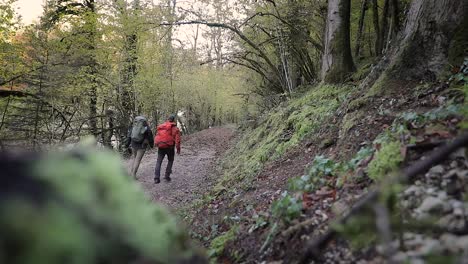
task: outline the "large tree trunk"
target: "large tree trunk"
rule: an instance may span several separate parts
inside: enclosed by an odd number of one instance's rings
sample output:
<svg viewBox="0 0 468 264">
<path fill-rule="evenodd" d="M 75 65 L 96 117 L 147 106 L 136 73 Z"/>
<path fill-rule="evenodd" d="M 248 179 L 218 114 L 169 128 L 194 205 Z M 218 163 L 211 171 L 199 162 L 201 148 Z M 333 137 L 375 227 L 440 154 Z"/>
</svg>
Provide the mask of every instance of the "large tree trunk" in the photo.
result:
<svg viewBox="0 0 468 264">
<path fill-rule="evenodd" d="M 400 34 L 397 45 L 393 46 L 386 59 L 382 60 L 376 68 L 374 75 L 370 75 L 362 85 L 368 85 L 378 79 L 374 86 L 376 87 L 390 87 L 389 82 L 402 82 L 409 84 L 424 81 L 434 82 L 448 64 L 449 50 L 452 45 L 460 45 L 455 43 L 460 41 L 459 31 L 463 33 L 462 29 L 467 27 L 468 1 L 448 0 L 412 0 L 405 26 Z M 461 36 L 462 42 L 463 40 L 466 46 L 467 36 Z M 466 56 L 461 51 L 459 56 Z M 382 74 L 377 73 L 383 71 Z"/>
<path fill-rule="evenodd" d="M 119 88 L 119 92 L 121 96 L 121 109 L 118 118 L 118 133 L 120 137 L 120 141 L 123 142 L 126 140 L 128 126 L 131 122 L 133 117 L 137 116 L 137 103 L 135 95 L 135 89 L 134 85 L 138 72 L 137 63 L 138 65 L 138 28 L 133 21 L 133 25 L 129 25 L 130 29 L 126 30 L 125 39 L 123 50 L 124 58 L 124 66 L 123 66 L 120 74 L 122 77 L 122 84 Z M 134 0 L 132 10 L 130 12 L 125 8 L 121 8 L 121 15 L 126 16 L 131 16 L 134 20 L 139 17 L 141 8 L 139 0 Z M 109 120 L 109 126 L 114 123 L 114 120 Z M 123 143 L 119 146 L 123 147 Z"/>
<path fill-rule="evenodd" d="M 355 69 L 351 53 L 350 40 L 350 0 L 329 0 L 328 5 L 328 12 L 324 43 L 325 48 L 322 60 L 322 68 L 321 70 L 323 82 L 336 83 L 344 81 Z"/>
<path fill-rule="evenodd" d="M 464 27 L 468 13 L 468 2 L 455 0 L 414 0 L 408 13 L 406 26 L 403 31 L 403 39 L 399 45 L 399 49 L 395 52 L 394 59 L 390 68 L 392 77 L 402 79 L 410 79 L 434 81 L 447 63 L 449 49 L 456 32 L 459 27 Z"/>
</svg>

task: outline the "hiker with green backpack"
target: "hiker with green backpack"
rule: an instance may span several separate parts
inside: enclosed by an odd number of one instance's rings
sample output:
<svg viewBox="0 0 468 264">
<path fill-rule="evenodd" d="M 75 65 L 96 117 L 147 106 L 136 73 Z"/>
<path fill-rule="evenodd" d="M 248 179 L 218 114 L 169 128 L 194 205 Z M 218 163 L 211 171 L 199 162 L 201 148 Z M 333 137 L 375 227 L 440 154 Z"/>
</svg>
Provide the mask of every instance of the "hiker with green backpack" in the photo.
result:
<svg viewBox="0 0 468 264">
<path fill-rule="evenodd" d="M 153 148 L 154 143 L 153 134 L 145 117 L 141 116 L 135 117 L 131 127 L 128 132 L 127 147 L 131 145 L 132 152 L 131 173 L 136 179 L 137 177 L 136 175 L 141 161 L 148 147 Z"/>
</svg>

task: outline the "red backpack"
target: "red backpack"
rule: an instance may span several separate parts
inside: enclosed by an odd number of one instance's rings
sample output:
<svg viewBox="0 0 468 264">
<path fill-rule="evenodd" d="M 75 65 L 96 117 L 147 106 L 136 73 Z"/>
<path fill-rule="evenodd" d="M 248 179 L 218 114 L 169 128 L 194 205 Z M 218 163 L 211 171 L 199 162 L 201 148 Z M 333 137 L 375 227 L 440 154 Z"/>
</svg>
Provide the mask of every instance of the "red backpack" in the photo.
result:
<svg viewBox="0 0 468 264">
<path fill-rule="evenodd" d="M 166 148 L 173 147 L 175 144 L 175 140 L 172 134 L 172 127 L 177 126 L 174 124 L 169 122 L 165 122 L 167 123 L 162 124 L 157 127 L 157 132 L 154 140 L 155 144 L 158 148 Z"/>
</svg>

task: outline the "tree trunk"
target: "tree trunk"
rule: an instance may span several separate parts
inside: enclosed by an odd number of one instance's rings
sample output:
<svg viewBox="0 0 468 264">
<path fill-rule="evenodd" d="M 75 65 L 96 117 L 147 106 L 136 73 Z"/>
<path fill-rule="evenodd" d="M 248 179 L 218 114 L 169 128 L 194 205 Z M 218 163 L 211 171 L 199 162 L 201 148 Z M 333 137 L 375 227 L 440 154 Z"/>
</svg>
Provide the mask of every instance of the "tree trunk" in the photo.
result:
<svg viewBox="0 0 468 264">
<path fill-rule="evenodd" d="M 97 115 L 97 89 L 98 85 L 97 80 L 98 69 L 98 65 L 96 57 L 96 50 L 97 20 L 95 6 L 95 0 L 86 1 L 88 10 L 90 14 L 90 18 L 87 18 L 85 23 L 88 25 L 85 28 L 89 29 L 89 49 L 91 53 L 90 58 L 89 70 L 89 74 L 91 79 L 90 87 L 88 92 L 89 100 L 89 126 L 91 134 L 96 137 L 98 136 Z"/>
<path fill-rule="evenodd" d="M 377 55 L 381 55 L 383 50 L 386 45 L 388 30 L 389 25 L 388 22 L 389 10 L 390 0 L 385 0 L 382 13 L 382 25 L 380 33 L 378 45 L 377 50 L 378 48 Z"/>
<path fill-rule="evenodd" d="M 328 5 L 328 12 L 324 43 L 325 48 L 322 60 L 322 67 L 321 71 L 322 75 L 322 79 L 324 82 L 337 83 L 344 81 L 355 69 L 352 57 L 350 43 L 350 0 L 329 0 Z"/>
<path fill-rule="evenodd" d="M 357 58 L 358 59 L 360 55 L 360 51 L 362 38 L 362 34 L 364 27 L 364 23 L 365 15 L 367 8 L 367 1 L 369 0 L 362 0 L 362 2 L 360 16 L 358 24 L 358 30 L 356 39 L 355 52 L 355 58 Z"/>
<path fill-rule="evenodd" d="M 392 0 L 392 22 L 391 20 L 393 30 L 392 31 L 392 37 L 395 37 L 398 32 L 400 31 L 401 27 L 400 23 L 400 19 L 399 12 L 400 14 L 399 1 L 397 0 Z"/>
<path fill-rule="evenodd" d="M 448 55 L 450 47 L 456 43 L 459 37 L 459 28 L 466 28 L 468 19 L 468 1 L 444 0 L 414 0 L 411 4 L 407 17 L 406 25 L 402 31 L 398 45 L 394 45 L 389 53 L 389 61 L 388 65 L 383 65 L 384 61 L 381 62 L 379 67 L 384 69 L 377 82 L 381 86 L 389 81 L 417 82 L 424 81 L 436 81 L 438 76 L 448 64 Z M 466 41 L 466 36 L 461 36 L 464 41 Z"/>
<path fill-rule="evenodd" d="M 127 131 L 127 127 L 131 122 L 133 117 L 137 115 L 134 87 L 134 82 L 137 75 L 138 51 L 138 28 L 133 24 L 132 27 L 125 35 L 125 40 L 123 53 L 125 57 L 124 62 L 125 64 L 121 72 L 122 79 L 121 94 L 121 104 L 122 106 L 121 115 L 118 119 L 119 134 L 125 135 Z M 127 14 L 134 18 L 138 18 L 141 7 L 139 1 L 134 1 L 132 11 Z M 126 10 L 122 10 L 123 13 Z"/>
<path fill-rule="evenodd" d="M 378 56 L 382 53 L 380 53 L 382 44 L 381 43 L 383 42 L 381 33 L 380 28 L 379 20 L 378 5 L 377 0 L 372 0 L 373 20 L 374 27 L 376 39 L 375 42 L 375 52 L 376 56 Z"/>
</svg>

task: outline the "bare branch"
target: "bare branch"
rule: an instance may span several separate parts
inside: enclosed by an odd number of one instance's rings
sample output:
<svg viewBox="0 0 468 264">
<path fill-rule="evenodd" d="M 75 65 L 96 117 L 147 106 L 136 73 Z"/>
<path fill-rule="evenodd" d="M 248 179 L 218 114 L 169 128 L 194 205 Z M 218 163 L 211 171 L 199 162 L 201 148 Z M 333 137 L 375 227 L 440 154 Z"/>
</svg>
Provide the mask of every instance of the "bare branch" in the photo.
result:
<svg viewBox="0 0 468 264">
<path fill-rule="evenodd" d="M 59 114 L 62 119 L 66 122 L 68 122 L 66 116 L 65 118 L 65 114 L 47 101 L 43 98 L 35 94 L 30 93 L 21 91 L 7 90 L 0 90 L 0 98 L 5 97 L 13 96 L 18 97 L 31 97 L 36 99 L 40 101 L 49 107 L 50 107 Z"/>
<path fill-rule="evenodd" d="M 158 25 L 163 26 L 187 25 L 198 24 L 205 25 L 209 27 L 214 27 L 228 29 L 235 33 L 238 36 L 252 48 L 257 51 L 259 56 L 267 63 L 269 67 L 272 72 L 276 73 L 276 77 L 281 81 L 280 73 L 266 54 L 262 49 L 261 49 L 246 36 L 238 29 L 233 26 L 227 24 L 214 22 L 198 21 L 182 21 L 178 22 L 170 23 L 165 22 Z"/>
</svg>

